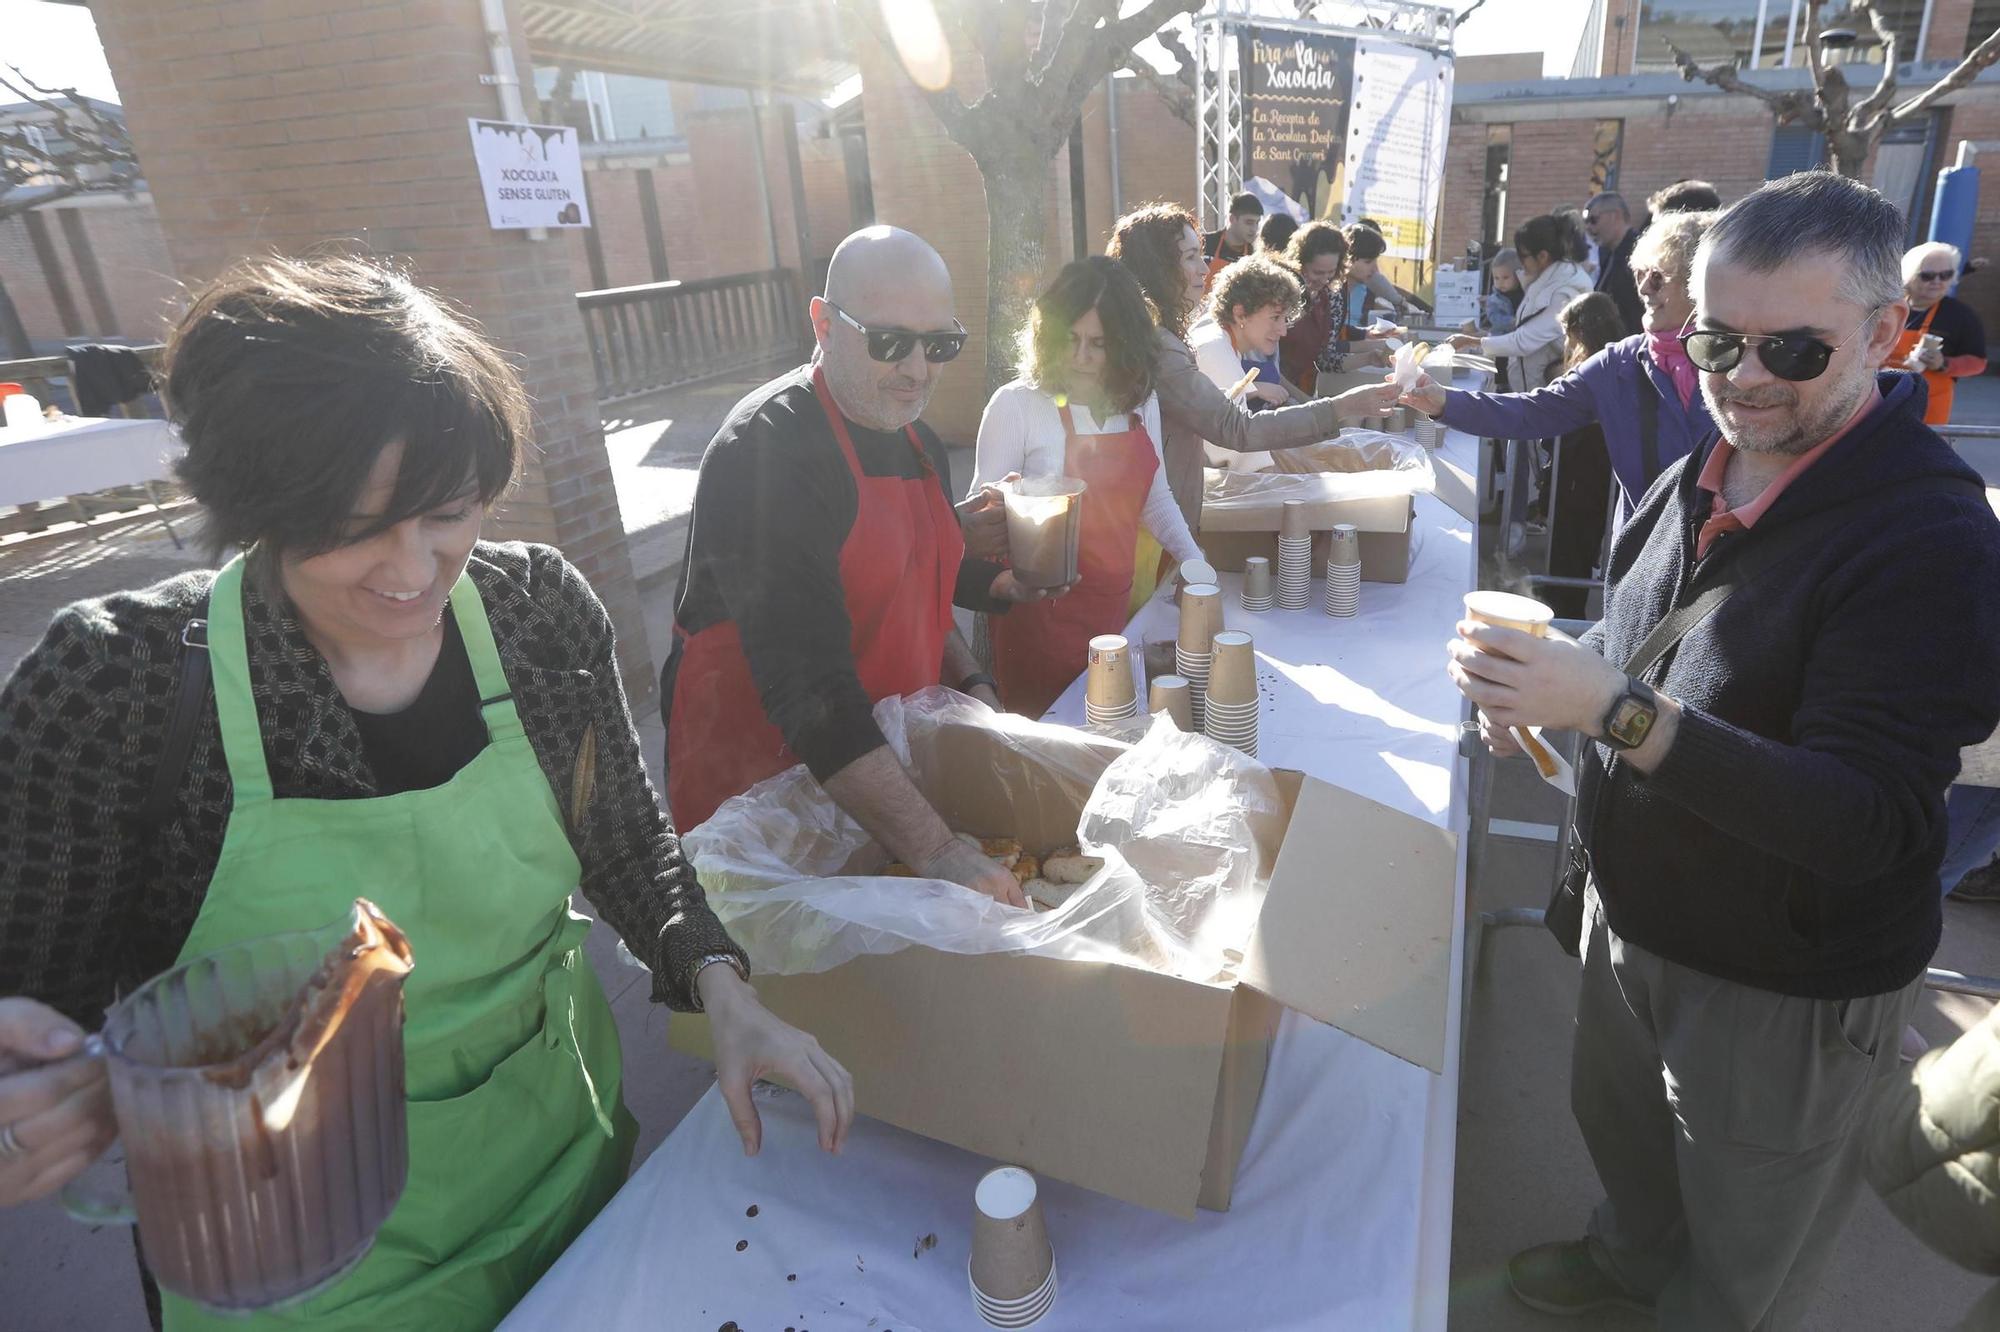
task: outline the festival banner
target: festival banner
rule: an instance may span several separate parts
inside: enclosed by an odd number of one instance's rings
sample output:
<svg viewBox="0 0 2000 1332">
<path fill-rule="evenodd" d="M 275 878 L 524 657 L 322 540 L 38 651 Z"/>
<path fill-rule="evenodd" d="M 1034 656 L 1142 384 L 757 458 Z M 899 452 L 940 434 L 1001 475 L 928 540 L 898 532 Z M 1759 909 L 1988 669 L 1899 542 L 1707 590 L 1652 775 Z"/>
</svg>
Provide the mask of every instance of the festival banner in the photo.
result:
<svg viewBox="0 0 2000 1332">
<path fill-rule="evenodd" d="M 1254 178 L 1262 178 L 1296 205 L 1306 220 L 1335 217 L 1342 192 L 1350 92 L 1357 42 L 1353 37 L 1252 28 L 1242 30 L 1240 52 L 1243 75 L 1243 175 L 1247 188 L 1255 189 Z"/>
</svg>

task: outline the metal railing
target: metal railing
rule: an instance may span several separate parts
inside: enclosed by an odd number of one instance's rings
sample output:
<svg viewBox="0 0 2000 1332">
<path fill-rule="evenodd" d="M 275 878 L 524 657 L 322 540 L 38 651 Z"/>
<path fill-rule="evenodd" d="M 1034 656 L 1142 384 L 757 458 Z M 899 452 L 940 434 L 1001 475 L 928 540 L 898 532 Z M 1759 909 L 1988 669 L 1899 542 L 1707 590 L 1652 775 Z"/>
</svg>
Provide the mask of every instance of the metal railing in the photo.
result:
<svg viewBox="0 0 2000 1332">
<path fill-rule="evenodd" d="M 697 281 L 674 281 L 579 293 L 577 299 L 592 352 L 600 402 L 606 403 L 804 356 L 809 341 L 802 289 L 793 270 L 780 269 Z"/>
</svg>

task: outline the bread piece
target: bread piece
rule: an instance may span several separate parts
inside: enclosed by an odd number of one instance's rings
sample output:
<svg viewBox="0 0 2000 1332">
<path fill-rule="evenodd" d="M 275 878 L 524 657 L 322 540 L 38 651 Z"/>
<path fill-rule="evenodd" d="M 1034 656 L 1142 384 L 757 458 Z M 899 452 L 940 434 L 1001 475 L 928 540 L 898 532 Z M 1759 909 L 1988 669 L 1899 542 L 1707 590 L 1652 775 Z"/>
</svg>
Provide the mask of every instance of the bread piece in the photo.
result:
<svg viewBox="0 0 2000 1332">
<path fill-rule="evenodd" d="M 1016 838 L 987 838 L 980 840 L 979 846 L 983 854 L 1011 870 L 1021 858 L 1023 851 L 1021 844 Z"/>
<path fill-rule="evenodd" d="M 1043 878 L 1031 878 L 1023 884 L 1024 891 L 1033 906 L 1039 911 L 1053 910 L 1063 905 L 1076 890 L 1079 885 L 1053 883 Z"/>
<path fill-rule="evenodd" d="M 1053 882 L 1074 885 L 1085 883 L 1104 868 L 1105 861 L 1100 857 L 1082 855 L 1077 847 L 1048 856 L 1043 862 L 1041 868 L 1042 877 Z"/>
<path fill-rule="evenodd" d="M 913 878 L 918 877 L 917 872 L 911 867 L 899 861 L 889 863 L 878 872 L 880 877 L 896 877 Z"/>
<path fill-rule="evenodd" d="M 1040 876 L 1041 870 L 1040 862 L 1034 856 L 1022 854 L 1011 868 L 1018 882 L 1025 883 Z"/>
</svg>

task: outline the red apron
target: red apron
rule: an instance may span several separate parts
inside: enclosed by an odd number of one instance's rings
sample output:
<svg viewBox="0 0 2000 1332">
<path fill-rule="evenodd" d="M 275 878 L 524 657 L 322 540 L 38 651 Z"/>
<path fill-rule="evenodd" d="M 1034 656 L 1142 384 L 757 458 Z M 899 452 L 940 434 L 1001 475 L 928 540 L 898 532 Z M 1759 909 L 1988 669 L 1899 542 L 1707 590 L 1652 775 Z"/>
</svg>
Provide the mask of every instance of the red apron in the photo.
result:
<svg viewBox="0 0 2000 1332">
<path fill-rule="evenodd" d="M 951 602 L 965 547 L 959 522 L 913 429 L 905 427 L 909 443 L 924 461 L 922 475 L 913 479 L 864 475 L 846 423 L 828 391 L 823 372 L 815 368 L 812 384 L 853 478 L 857 499 L 855 519 L 839 556 L 844 605 L 852 626 L 850 648 L 859 682 L 872 702 L 939 684 L 943 647 L 954 626 Z M 668 799 L 675 826 L 683 832 L 704 822 L 723 801 L 800 762 L 766 714 L 733 621 L 720 621 L 689 636 L 676 625 L 682 656 L 676 676 L 668 741 Z"/>
<path fill-rule="evenodd" d="M 1065 433 L 1065 475 L 1086 482 L 1078 556 L 1079 581 L 1064 596 L 1017 606 L 988 620 L 1001 699 L 1011 712 L 1040 717 L 1085 669 L 1091 637 L 1121 631 L 1128 622 L 1136 544 L 1142 510 L 1160 458 L 1135 412 L 1126 431 L 1086 436 L 1077 434 L 1068 405 L 1060 407 Z"/>
<path fill-rule="evenodd" d="M 1942 370 L 1926 370 L 1921 373 L 1928 386 L 1928 400 L 1924 416 L 1925 423 L 1933 425 L 1949 423 L 1956 384 L 1953 377 Z M 1918 327 L 1904 329 L 1889 353 L 1887 368 L 1902 369 L 1906 359 L 1917 347 L 1922 336 L 1927 333 L 1941 302 L 1933 304 Z"/>
</svg>

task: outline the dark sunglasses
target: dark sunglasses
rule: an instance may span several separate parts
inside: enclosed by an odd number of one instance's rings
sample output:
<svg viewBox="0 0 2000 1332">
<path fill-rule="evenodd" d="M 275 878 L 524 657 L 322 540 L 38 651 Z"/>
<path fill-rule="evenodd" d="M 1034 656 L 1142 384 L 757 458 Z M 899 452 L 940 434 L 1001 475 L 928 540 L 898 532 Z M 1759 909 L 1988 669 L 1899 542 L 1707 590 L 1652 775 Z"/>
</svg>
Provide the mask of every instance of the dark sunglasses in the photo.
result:
<svg viewBox="0 0 2000 1332">
<path fill-rule="evenodd" d="M 1691 363 L 1702 372 L 1727 373 L 1740 365 L 1746 346 L 1754 346 L 1763 365 L 1774 377 L 1793 382 L 1811 381 L 1825 372 L 1833 353 L 1844 346 L 1881 312 L 1872 310 L 1848 337 L 1835 345 L 1803 334 L 1749 335 L 1718 331 L 1682 331 L 1678 337 Z"/>
<path fill-rule="evenodd" d="M 1923 271 L 1917 274 L 1918 279 L 1927 282 L 1938 282 L 1950 280 L 1954 275 L 1951 270 L 1937 272 Z"/>
<path fill-rule="evenodd" d="M 923 345 L 925 361 L 939 365 L 953 361 L 962 351 L 968 335 L 959 322 L 954 319 L 955 331 L 922 333 L 899 329 L 874 329 L 860 323 L 831 301 L 826 305 L 839 318 L 866 338 L 868 354 L 872 360 L 884 363 L 897 363 L 907 358 L 919 342 Z"/>
</svg>

